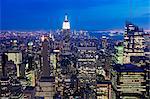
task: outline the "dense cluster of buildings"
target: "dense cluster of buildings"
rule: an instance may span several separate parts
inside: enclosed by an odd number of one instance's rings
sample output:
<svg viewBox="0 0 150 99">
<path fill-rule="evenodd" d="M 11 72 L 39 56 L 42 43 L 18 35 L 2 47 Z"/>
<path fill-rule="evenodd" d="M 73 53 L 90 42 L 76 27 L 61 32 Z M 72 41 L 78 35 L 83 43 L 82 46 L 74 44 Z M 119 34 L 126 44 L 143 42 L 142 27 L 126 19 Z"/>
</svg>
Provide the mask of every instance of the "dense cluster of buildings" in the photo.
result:
<svg viewBox="0 0 150 99">
<path fill-rule="evenodd" d="M 124 39 L 120 41 L 115 41 L 111 38 L 109 38 L 105 35 L 100 38 L 96 38 L 89 36 L 87 31 L 71 31 L 70 27 L 70 23 L 68 19 L 67 15 L 65 15 L 65 19 L 61 30 L 46 32 L 28 32 L 30 33 L 22 32 L 17 32 L 9 31 L 1 32 L 0 37 L 0 95 L 1 99 L 149 99 L 150 97 L 150 46 L 150 33 L 145 32 L 137 26 L 131 23 L 127 22 L 125 28 Z"/>
</svg>

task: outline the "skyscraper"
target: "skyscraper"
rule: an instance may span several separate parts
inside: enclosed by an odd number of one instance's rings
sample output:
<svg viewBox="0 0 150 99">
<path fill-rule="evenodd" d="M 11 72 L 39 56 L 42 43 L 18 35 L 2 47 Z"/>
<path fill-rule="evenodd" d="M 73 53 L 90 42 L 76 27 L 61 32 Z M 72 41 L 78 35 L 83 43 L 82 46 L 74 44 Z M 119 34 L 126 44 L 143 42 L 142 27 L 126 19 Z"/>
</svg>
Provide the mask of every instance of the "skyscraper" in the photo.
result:
<svg viewBox="0 0 150 99">
<path fill-rule="evenodd" d="M 63 42 L 62 53 L 63 53 L 67 54 L 67 52 L 70 52 L 70 22 L 68 21 L 68 17 L 66 13 L 65 18 L 65 19 L 62 26 L 62 36 Z"/>
<path fill-rule="evenodd" d="M 62 28 L 64 30 L 70 30 L 70 22 L 68 20 L 68 16 L 69 15 L 65 14 L 65 19 L 63 23 Z"/>
<path fill-rule="evenodd" d="M 124 38 L 124 52 L 123 63 L 128 63 L 132 62 L 130 60 L 131 56 L 144 56 L 144 40 L 143 33 L 143 29 L 141 29 L 137 26 L 133 25 L 135 24 L 130 23 L 126 23 Z"/>
<path fill-rule="evenodd" d="M 48 44 L 49 44 L 47 39 L 44 39 L 42 43 L 42 49 L 43 47 L 42 52 L 43 63 L 42 70 L 42 77 L 49 77 L 50 75 L 50 69 L 49 62 L 48 58 L 49 60 L 48 53 Z"/>
<path fill-rule="evenodd" d="M 36 92 L 36 97 L 39 98 L 49 99 L 53 99 L 53 98 L 55 91 L 55 77 L 50 76 L 51 72 L 50 74 L 50 66 L 49 61 L 48 57 L 49 59 L 49 53 L 48 55 L 49 51 L 49 47 L 48 45 L 49 43 L 47 38 L 43 36 L 42 39 L 42 59 L 43 57 L 42 61 L 43 59 L 42 74 L 38 82 L 37 81 Z"/>
</svg>

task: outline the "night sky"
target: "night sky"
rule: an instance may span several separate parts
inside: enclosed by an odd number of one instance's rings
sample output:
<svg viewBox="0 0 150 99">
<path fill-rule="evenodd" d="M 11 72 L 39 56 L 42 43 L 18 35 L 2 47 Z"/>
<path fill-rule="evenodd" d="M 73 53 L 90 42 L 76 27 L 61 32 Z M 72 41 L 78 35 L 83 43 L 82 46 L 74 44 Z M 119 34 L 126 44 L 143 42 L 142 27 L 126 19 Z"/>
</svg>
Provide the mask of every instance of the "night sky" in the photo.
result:
<svg viewBox="0 0 150 99">
<path fill-rule="evenodd" d="M 0 0 L 1 8 L 1 16 L 0 20 L 1 24 L 1 29 L 6 30 L 49 30 L 60 29 L 62 26 L 62 21 L 63 23 L 65 13 L 67 13 L 69 17 L 69 21 L 71 22 L 71 28 L 79 30 L 79 29 L 88 30 L 97 30 L 118 29 L 124 29 L 124 25 L 126 20 L 132 21 L 134 23 L 145 29 L 150 29 L 150 0 Z"/>
</svg>

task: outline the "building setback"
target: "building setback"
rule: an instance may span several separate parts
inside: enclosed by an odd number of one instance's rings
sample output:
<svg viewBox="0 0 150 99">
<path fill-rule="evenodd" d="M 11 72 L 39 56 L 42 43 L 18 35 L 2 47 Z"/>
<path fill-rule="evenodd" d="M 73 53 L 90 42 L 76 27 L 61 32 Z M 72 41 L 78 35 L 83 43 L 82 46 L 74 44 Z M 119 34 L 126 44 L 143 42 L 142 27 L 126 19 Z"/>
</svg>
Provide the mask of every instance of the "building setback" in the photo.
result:
<svg viewBox="0 0 150 99">
<path fill-rule="evenodd" d="M 124 52 L 123 63 L 126 64 L 130 63 L 131 62 L 130 59 L 131 56 L 144 56 L 144 34 L 143 29 L 139 28 L 140 27 L 133 25 L 135 24 L 130 23 L 126 23 L 124 37 Z"/>
</svg>

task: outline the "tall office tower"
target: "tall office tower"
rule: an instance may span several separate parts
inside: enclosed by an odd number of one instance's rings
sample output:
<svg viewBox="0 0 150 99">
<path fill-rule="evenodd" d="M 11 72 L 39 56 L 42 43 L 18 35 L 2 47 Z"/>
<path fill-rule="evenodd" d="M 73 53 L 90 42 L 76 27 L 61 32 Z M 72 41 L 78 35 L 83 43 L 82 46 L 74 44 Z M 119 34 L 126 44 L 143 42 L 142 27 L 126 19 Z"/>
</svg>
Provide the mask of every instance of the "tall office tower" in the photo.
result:
<svg viewBox="0 0 150 99">
<path fill-rule="evenodd" d="M 124 40 L 124 52 L 123 63 L 128 63 L 132 62 L 130 60 L 131 56 L 144 56 L 144 42 L 143 33 L 143 29 L 141 29 L 137 26 L 134 26 L 136 25 L 130 23 L 126 23 L 125 29 Z"/>
<path fill-rule="evenodd" d="M 61 45 L 61 49 L 60 58 L 61 76 L 60 74 L 59 78 L 62 78 L 60 86 L 60 87 L 57 89 L 62 91 L 61 92 L 60 94 L 64 96 L 65 96 L 65 92 L 69 95 L 69 89 L 71 89 L 67 87 L 70 86 L 70 80 L 71 82 L 70 78 L 71 78 L 70 76 L 72 75 L 71 68 L 72 63 L 71 62 L 71 57 L 70 42 L 70 22 L 68 21 L 68 17 L 66 13 L 65 18 L 65 19 L 62 26 L 62 30 L 61 34 L 62 36 L 61 40 L 62 38 Z M 67 97 L 63 97 L 65 98 Z M 64 90 L 61 90 L 62 89 Z"/>
<path fill-rule="evenodd" d="M 20 70 L 19 72 L 19 66 L 22 62 L 22 52 L 14 50 L 10 51 L 4 53 L 8 56 L 8 62 L 10 60 L 14 61 L 15 66 L 16 64 L 17 72 L 17 77 L 21 76 L 19 75 L 20 73 L 19 74 Z"/>
<path fill-rule="evenodd" d="M 96 88 L 96 56 L 97 46 L 94 40 L 92 39 L 84 39 L 83 41 L 79 42 L 78 49 L 78 53 L 77 68 L 79 73 L 78 76 L 79 82 L 79 86 L 82 87 L 86 88 L 87 84 L 92 90 L 96 90 L 95 86 Z M 89 94 L 92 96 L 93 96 L 94 93 Z"/>
<path fill-rule="evenodd" d="M 68 21 L 68 17 L 66 13 L 65 18 L 65 19 L 62 26 L 62 36 L 63 42 L 62 53 L 66 53 L 67 55 L 67 52 L 70 52 L 70 22 Z"/>
<path fill-rule="evenodd" d="M 150 98 L 150 32 L 148 32 L 144 35 L 145 41 L 145 46 L 146 46 L 144 50 L 145 56 L 145 57 L 149 59 L 147 60 L 146 61 L 146 66 L 148 67 L 146 69 L 147 73 L 146 71 L 147 77 L 146 75 L 147 85 L 147 97 Z"/>
<path fill-rule="evenodd" d="M 36 93 L 36 97 L 39 98 L 49 99 L 53 99 L 53 97 L 55 93 L 55 77 L 50 76 L 51 72 L 50 74 L 50 67 L 48 53 L 49 53 L 49 49 L 48 45 L 49 43 L 47 39 L 47 38 L 44 37 L 43 39 L 42 46 L 43 49 L 42 50 L 43 65 L 42 67 L 42 74 L 39 80 L 38 82 L 37 80 Z"/>
<path fill-rule="evenodd" d="M 49 43 L 47 39 L 43 39 L 45 40 L 42 42 L 42 56 L 43 60 L 42 73 L 42 77 L 50 77 L 50 70 L 49 57 L 48 52 L 49 54 L 49 46 L 48 48 Z"/>
<path fill-rule="evenodd" d="M 102 36 L 101 43 L 103 49 L 106 49 L 107 47 L 107 40 L 106 36 Z"/>
<path fill-rule="evenodd" d="M 115 69 L 117 72 L 117 99 L 146 99 L 146 80 L 145 75 L 146 77 L 145 73 L 146 74 L 144 69 L 143 67 L 139 67 L 135 65 L 129 64 L 124 64 L 122 65 L 117 65 L 116 64 Z"/>
</svg>

